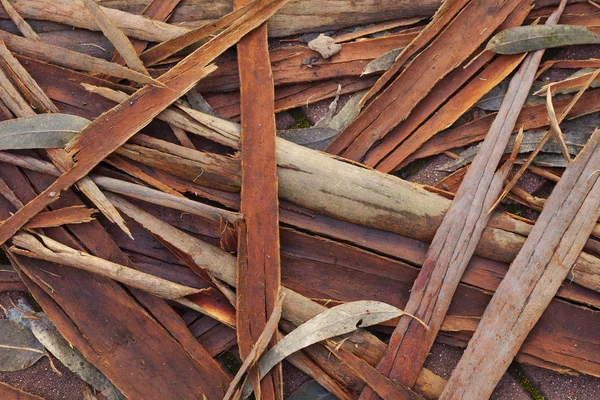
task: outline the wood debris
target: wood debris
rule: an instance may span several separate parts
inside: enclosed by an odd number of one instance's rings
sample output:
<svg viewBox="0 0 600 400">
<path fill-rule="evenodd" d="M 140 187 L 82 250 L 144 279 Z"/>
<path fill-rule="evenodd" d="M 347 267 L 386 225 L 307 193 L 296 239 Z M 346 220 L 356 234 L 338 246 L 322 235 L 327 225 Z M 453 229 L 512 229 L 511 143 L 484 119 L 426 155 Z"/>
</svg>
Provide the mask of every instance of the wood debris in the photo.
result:
<svg viewBox="0 0 600 400">
<path fill-rule="evenodd" d="M 219 0 L 208 2 L 169 0 L 0 0 L 0 256 L 0 292 L 29 292 L 44 314 L 13 307 L 25 323 L 5 322 L 12 336 L 0 344 L 0 361 L 23 368 L 53 353 L 68 369 L 83 363 L 94 379 L 81 372 L 83 398 L 95 398 L 96 390 L 111 399 L 271 399 L 320 397 L 344 399 L 489 399 L 512 361 L 560 373 L 600 376 L 600 182 L 600 117 L 599 60 L 579 44 L 598 46 L 600 11 L 595 3 L 558 0 L 349 1 Z M 467 349 L 447 380 L 423 366 L 435 342 Z M 0 398 L 35 399 L 45 395 L 9 385 L 0 381 Z M 305 374 L 313 380 L 299 389 L 291 374 Z M 34 344 L 14 349 L 7 340 Z M 56 349 L 56 339 L 72 350 Z M 284 359 L 299 371 L 289 372 Z M 44 335 L 51 325 L 53 340 Z"/>
</svg>

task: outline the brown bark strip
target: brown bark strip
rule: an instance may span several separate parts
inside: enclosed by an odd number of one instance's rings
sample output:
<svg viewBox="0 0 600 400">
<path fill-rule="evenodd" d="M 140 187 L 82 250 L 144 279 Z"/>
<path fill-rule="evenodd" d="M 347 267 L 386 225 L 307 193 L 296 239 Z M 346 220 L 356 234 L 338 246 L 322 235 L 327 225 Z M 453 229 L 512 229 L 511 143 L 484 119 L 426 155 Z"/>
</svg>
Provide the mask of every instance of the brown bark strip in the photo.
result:
<svg viewBox="0 0 600 400">
<path fill-rule="evenodd" d="M 391 80 L 395 78 L 407 61 L 415 54 L 422 49 L 438 35 L 452 20 L 470 0 L 456 0 L 458 1 L 443 2 L 441 6 L 434 15 L 431 22 L 425 28 L 402 52 L 397 58 L 393 66 L 380 77 L 380 78 L 367 93 L 360 103 L 361 105 L 365 105 L 368 101 L 379 93 Z"/>
<path fill-rule="evenodd" d="M 90 222 L 95 219 L 91 216 L 98 210 L 88 208 L 84 206 L 74 206 L 72 207 L 67 207 L 52 211 L 44 212 L 39 213 L 24 226 L 24 229 L 33 229 L 55 227 L 67 224 L 74 224 Z"/>
<path fill-rule="evenodd" d="M 247 33 L 258 26 L 272 15 L 289 0 L 281 0 L 273 2 L 265 0 L 256 0 L 252 4 L 257 10 L 252 18 L 241 17 L 222 33 L 193 53 L 164 75 L 158 80 L 166 87 L 147 86 L 139 90 L 127 100 L 101 116 L 85 128 L 76 139 L 67 146 L 71 156 L 76 155 L 76 164 L 59 178 L 35 199 L 5 221 L 0 226 L 0 243 L 4 243 L 9 238 L 30 219 L 47 205 L 57 199 L 60 191 L 64 190 L 83 177 L 104 158 L 123 144 L 170 104 L 190 89 L 201 79 L 214 70 L 208 64 Z M 112 135 L 107 139 L 106 131 L 111 131 Z"/>
<path fill-rule="evenodd" d="M 6 12 L 23 36 L 34 40 L 41 41 L 41 38 L 37 34 L 31 27 L 19 14 L 14 8 L 8 0 L 0 0 L 0 1 Z"/>
<path fill-rule="evenodd" d="M 485 398 L 489 396 L 528 335 L 541 316 L 570 270 L 600 215 L 600 183 L 597 172 L 600 168 L 600 131 L 596 130 L 574 163 L 569 166 L 554 189 L 532 231 L 492 299 L 467 349 L 453 373 L 442 395 L 441 399 Z"/>
<path fill-rule="evenodd" d="M 418 33 L 412 32 L 410 33 L 400 33 L 343 44 L 340 52 L 327 59 L 323 59 L 320 54 L 306 46 L 295 46 L 276 49 L 269 52 L 274 83 L 278 86 L 288 84 L 297 84 L 335 78 L 354 77 L 361 76 L 367 63 L 390 51 L 402 48 L 409 44 Z M 238 64 L 236 60 L 219 62 L 218 69 L 209 80 L 199 83 L 198 90 L 205 91 L 223 92 L 239 89 L 239 79 Z"/>
<path fill-rule="evenodd" d="M 4 41 L 7 47 L 12 51 L 18 54 L 34 58 L 38 60 L 45 61 L 61 66 L 74 69 L 104 74 L 130 80 L 139 83 L 144 84 L 155 83 L 154 79 L 150 77 L 123 66 L 81 53 L 69 50 L 62 47 L 52 45 L 23 37 L 17 36 L 0 30 L 0 40 Z"/>
<path fill-rule="evenodd" d="M 39 112 L 57 113 L 59 110 L 47 96 L 37 83 L 22 66 L 18 60 L 16 60 L 0 39 L 0 63 L 11 76 L 14 82 L 18 82 L 18 85 L 23 93 L 28 93 L 27 97 L 31 99 L 31 102 L 39 107 Z M 87 177 L 84 177 L 76 183 L 77 187 L 86 195 L 111 222 L 115 223 L 126 233 L 131 236 L 129 231 L 120 215 L 91 180 Z M 71 167 L 73 163 L 70 157 L 61 149 L 48 149 L 46 152 L 53 163 L 64 172 Z M 17 117 L 31 116 L 36 114 L 32 107 L 25 102 L 23 98 L 19 94 L 19 97 L 14 99 L 20 104 L 18 112 L 14 112 Z M 1 85 L 6 89 L 10 84 L 7 80 Z M 14 87 L 13 92 L 18 93 Z"/>
<path fill-rule="evenodd" d="M 181 252 L 188 254 L 190 259 L 196 264 L 195 271 L 200 271 L 204 267 L 217 278 L 234 287 L 236 286 L 236 262 L 235 257 L 190 235 L 183 232 L 122 199 L 115 200 L 112 196 L 113 202 L 118 209 L 139 223 L 146 229 Z M 283 318 L 298 326 L 327 309 L 325 307 L 282 286 L 281 291 L 285 295 L 283 306 Z M 343 346 L 372 365 L 383 352 L 384 344 L 366 331 L 359 330 L 350 336 Z M 428 375 L 428 379 L 435 384 L 430 387 L 425 387 L 426 390 L 439 387 L 441 379 L 427 370 L 423 371 Z"/>
<path fill-rule="evenodd" d="M 19 0 L 11 2 L 15 9 L 25 18 L 57 22 L 72 26 L 92 30 L 101 31 L 95 19 L 81 2 L 77 0 Z M 125 12 L 116 9 L 101 6 L 100 8 L 115 25 L 127 36 L 146 41 L 163 42 L 186 32 L 190 29 L 153 20 L 142 16 Z"/>
<path fill-rule="evenodd" d="M 439 132 L 449 127 L 487 93 L 513 71 L 523 61 L 524 55 L 500 56 L 489 65 L 460 91 L 454 96 L 424 124 L 411 134 L 411 136 L 390 152 L 376 166 L 377 170 L 388 173 L 393 170 L 430 138 Z"/>
<path fill-rule="evenodd" d="M 238 226 L 237 307 L 237 335 L 241 358 L 246 359 L 252 351 L 266 325 L 280 295 L 279 216 L 277 169 L 275 150 L 276 133 L 274 103 L 274 87 L 267 38 L 267 25 L 263 24 L 247 35 L 237 45 L 238 52 L 241 105 L 241 135 L 240 142 L 241 164 L 241 197 L 240 210 L 244 217 Z M 250 378 L 258 398 L 271 399 L 283 399 L 283 388 L 281 363 L 259 381 L 251 371 Z M 247 0 L 235 0 L 234 4 L 240 11 Z M 277 342 L 274 336 L 272 343 Z"/>
<path fill-rule="evenodd" d="M 410 387 L 414 384 L 449 308 L 450 303 L 466 267 L 473 254 L 490 216 L 489 210 L 502 189 L 503 182 L 510 169 L 506 164 L 497 174 L 495 170 L 503 154 L 518 116 L 527 96 L 544 51 L 540 50 L 527 56 L 519 70 L 511 80 L 510 85 L 499 112 L 480 150 L 465 177 L 429 248 L 423 267 L 412 288 L 406 311 L 421 319 L 431 328 L 427 331 L 406 319 L 401 318 L 392 336 L 388 350 L 378 365 L 378 369 L 392 378 Z M 560 7 L 546 23 L 556 24 L 567 1 L 563 0 Z M 361 394 L 361 399 L 373 399 L 377 397 L 373 391 L 367 389 Z"/>
<path fill-rule="evenodd" d="M 148 76 L 149 74 L 144 65 L 138 56 L 135 49 L 132 44 L 124 33 L 118 29 L 102 10 L 95 0 L 78 0 L 82 2 L 88 11 L 93 17 L 103 33 L 123 58 L 128 66 L 132 69 Z"/>
<path fill-rule="evenodd" d="M 423 397 L 395 383 L 388 378 L 384 376 L 376 369 L 363 360 L 357 358 L 346 350 L 342 349 L 336 350 L 335 343 L 331 343 L 326 347 L 339 359 L 347 365 L 365 381 L 369 387 L 377 393 L 383 400 L 414 400 L 423 399 Z"/>
<path fill-rule="evenodd" d="M 394 82 L 389 85 L 351 124 L 346 127 L 328 148 L 328 152 L 359 161 L 372 145 L 383 137 L 408 116 L 416 104 L 422 100 L 438 81 L 461 64 L 465 60 L 495 31 L 523 0 L 505 0 L 491 4 L 484 0 L 471 0 L 457 16 L 431 44 L 416 57 Z M 488 28 L 482 31 L 481 26 Z M 474 25 L 472 21 L 480 21 Z M 457 38 L 466 38 L 458 41 Z"/>
<path fill-rule="evenodd" d="M 175 8 L 177 7 L 181 0 L 152 0 L 152 2 L 143 10 L 142 15 L 152 20 L 157 21 L 165 22 L 169 17 Z M 146 48 L 148 42 L 136 39 L 132 39 L 131 42 L 135 50 L 136 54 L 141 54 Z M 112 62 L 119 64 L 124 64 L 125 62 L 124 58 L 120 56 L 118 51 L 115 51 Z"/>
<path fill-rule="evenodd" d="M 310 150 L 281 139 L 277 139 L 278 170 L 280 193 L 283 198 L 322 214 L 372 228 L 390 231 L 426 242 L 431 242 L 435 232 L 450 204 L 448 200 L 428 192 L 421 187 L 391 176 L 342 162 L 324 154 Z M 506 216 L 496 216 L 484 231 L 483 237 L 476 250 L 477 255 L 504 262 L 511 262 L 516 255 L 529 231 L 527 225 Z M 216 184 L 232 187 L 240 187 L 236 181 L 239 169 L 233 159 L 218 155 L 211 155 L 206 165 L 196 164 L 198 175 L 202 169 L 214 170 L 213 160 L 219 159 L 218 169 L 230 172 L 214 174 L 212 178 L 219 177 L 211 186 Z M 600 290 L 600 278 L 597 272 L 598 259 L 586 253 L 582 253 L 578 263 L 581 272 L 573 279 L 578 283 L 595 290 Z M 236 148 L 235 139 L 239 137 L 239 125 L 196 112 L 196 116 L 205 116 L 204 121 L 221 122 L 222 126 L 215 126 L 209 138 L 219 137 L 217 141 Z M 165 153 L 156 153 L 151 165 L 164 169 Z M 144 151 L 144 158 L 137 151 L 127 155 L 148 164 L 151 153 Z M 197 174 L 191 179 L 189 169 L 178 172 L 184 179 L 195 180 Z M 190 155 L 191 150 L 171 144 Z M 331 186 L 331 181 L 339 183 Z"/>
<path fill-rule="evenodd" d="M 136 290 L 131 292 L 146 308 L 139 306 L 128 293 L 113 281 L 74 269 L 65 273 L 64 268 L 49 263 L 17 257 L 14 261 L 28 273 L 21 276 L 29 288 L 67 340 L 73 344 L 129 397 L 151 398 L 157 396 L 167 399 L 174 398 L 198 398 L 203 392 L 211 398 L 222 396 L 221 387 L 227 386 L 228 378 L 218 365 L 191 336 L 177 315 L 164 301 Z M 69 229 L 93 254 L 113 262 L 132 266 L 130 262 L 111 239 L 98 222 L 92 222 L 87 224 L 73 225 Z M 0 163 L 2 174 L 23 203 L 36 197 L 26 178 L 13 167 Z M 83 250 L 80 244 L 62 228 L 54 228 L 46 231 L 50 237 L 76 249 Z M 61 201 L 65 206 L 82 204 L 73 193 L 69 191 L 64 193 Z M 50 182 L 39 175 L 31 174 L 27 177 L 41 190 Z M 38 279 L 36 271 L 39 266 L 52 273 L 43 277 L 44 283 Z M 114 331 L 120 331 L 128 340 L 125 345 L 116 339 Z M 2 206 L 2 217 L 7 217 L 9 208 Z M 124 373 L 120 365 L 128 365 L 129 373 Z M 202 382 L 201 388 L 188 382 Z M 158 371 L 150 375 L 144 372 L 149 370 Z M 143 359 L 145 364 L 130 361 Z M 168 360 L 161 355 L 168 354 Z M 172 382 L 182 382 L 176 386 Z M 35 279 L 37 284 L 32 283 L 31 279 Z"/>
</svg>

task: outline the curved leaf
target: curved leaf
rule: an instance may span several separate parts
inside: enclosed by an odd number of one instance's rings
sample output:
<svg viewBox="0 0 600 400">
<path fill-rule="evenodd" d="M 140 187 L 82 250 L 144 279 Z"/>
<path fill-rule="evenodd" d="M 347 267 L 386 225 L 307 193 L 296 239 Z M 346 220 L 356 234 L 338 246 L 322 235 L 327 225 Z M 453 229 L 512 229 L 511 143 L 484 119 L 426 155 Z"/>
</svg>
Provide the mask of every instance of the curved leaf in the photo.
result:
<svg viewBox="0 0 600 400">
<path fill-rule="evenodd" d="M 4 319 L 0 321 L 0 371 L 18 371 L 29 367 L 47 354 L 42 344 L 38 341 L 30 330 L 23 326 L 7 319 Z"/>
<path fill-rule="evenodd" d="M 514 54 L 534 51 L 542 49 L 560 47 L 569 45 L 592 44 L 600 43 L 600 36 L 585 27 L 568 25 L 535 25 L 531 26 L 524 26 L 507 29 L 497 34 L 491 38 L 487 45 L 486 50 L 501 54 Z"/>
</svg>

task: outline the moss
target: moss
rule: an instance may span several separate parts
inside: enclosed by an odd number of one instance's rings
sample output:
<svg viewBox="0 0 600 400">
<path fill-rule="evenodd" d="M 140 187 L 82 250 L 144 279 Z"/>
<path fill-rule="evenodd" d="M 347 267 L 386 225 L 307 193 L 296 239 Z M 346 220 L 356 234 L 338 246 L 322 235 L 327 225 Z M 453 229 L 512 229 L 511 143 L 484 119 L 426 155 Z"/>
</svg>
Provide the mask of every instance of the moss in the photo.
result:
<svg viewBox="0 0 600 400">
<path fill-rule="evenodd" d="M 312 124 L 310 120 L 304 113 L 301 109 L 302 108 L 294 108 L 289 111 L 291 115 L 295 121 L 294 125 L 292 125 L 290 129 L 301 129 L 308 128 L 312 127 Z"/>
<path fill-rule="evenodd" d="M 507 212 L 508 212 L 517 216 L 522 216 L 523 214 L 522 210 L 515 204 L 507 204 L 506 207 Z"/>
<path fill-rule="evenodd" d="M 521 367 L 517 364 L 513 363 L 509 368 L 508 371 L 519 383 L 528 394 L 535 400 L 546 400 L 547 398 L 533 383 L 527 376 Z"/>
</svg>

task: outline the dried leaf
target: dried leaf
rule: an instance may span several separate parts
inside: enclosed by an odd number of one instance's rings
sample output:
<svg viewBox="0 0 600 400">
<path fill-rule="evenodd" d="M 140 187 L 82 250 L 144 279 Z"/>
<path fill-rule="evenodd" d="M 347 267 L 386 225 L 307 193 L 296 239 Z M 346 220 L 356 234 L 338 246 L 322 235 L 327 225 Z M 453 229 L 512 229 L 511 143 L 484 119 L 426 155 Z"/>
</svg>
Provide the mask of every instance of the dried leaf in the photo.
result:
<svg viewBox="0 0 600 400">
<path fill-rule="evenodd" d="M 503 31 L 491 38 L 487 45 L 486 50 L 501 54 L 512 54 L 528 52 L 542 49 L 559 47 L 568 45 L 591 44 L 595 44 L 600 43 L 600 36 L 582 26 L 560 25 L 531 25 L 511 28 Z"/>
<path fill-rule="evenodd" d="M 398 56 L 403 49 L 396 49 L 388 52 L 380 56 L 367 64 L 362 73 L 362 75 L 366 75 L 378 72 L 386 71 L 390 69 Z"/>
<path fill-rule="evenodd" d="M 89 124 L 90 121 L 84 118 L 72 115 L 64 114 L 41 114 L 33 116 L 15 119 L 0 122 L 0 150 L 14 149 L 61 148 L 78 133 L 82 129 Z"/>
<path fill-rule="evenodd" d="M 36 362 L 46 354 L 45 350 L 41 343 L 37 340 L 30 330 L 19 324 L 9 320 L 4 319 L 0 321 L 0 371 L 17 371 L 27 368 Z"/>
<path fill-rule="evenodd" d="M 316 380 L 312 380 L 307 382 L 298 388 L 293 394 L 288 397 L 288 400 L 337 400 L 337 398 L 320 385 Z"/>
<path fill-rule="evenodd" d="M 290 333 L 269 350 L 261 360 L 258 366 L 261 378 L 267 374 L 272 368 L 291 354 L 308 346 L 329 338 L 349 333 L 359 328 L 375 325 L 403 315 L 412 316 L 397 308 L 381 302 L 373 301 L 356 301 L 334 307 L 317 315 Z M 249 396 L 250 384 L 244 388 L 244 398 Z"/>
<path fill-rule="evenodd" d="M 308 47 L 313 50 L 321 54 L 322 57 L 326 59 L 338 53 L 342 50 L 342 46 L 340 44 L 336 43 L 334 39 L 330 37 L 323 34 L 320 34 L 318 37 L 312 40 L 308 43 Z"/>
</svg>

